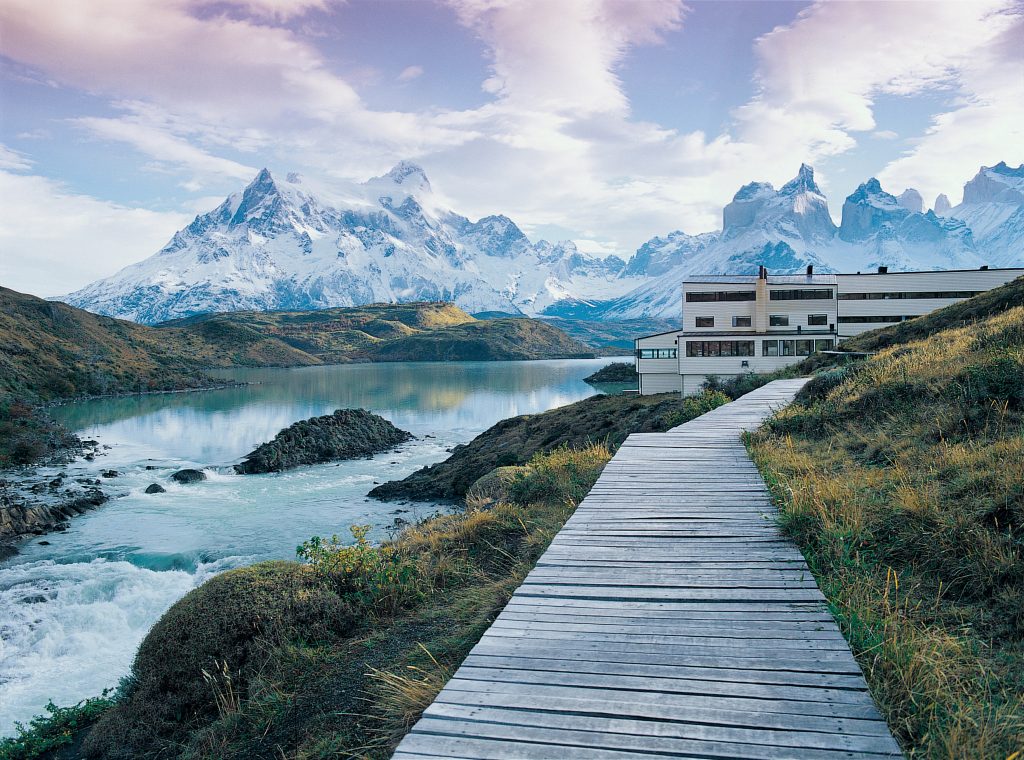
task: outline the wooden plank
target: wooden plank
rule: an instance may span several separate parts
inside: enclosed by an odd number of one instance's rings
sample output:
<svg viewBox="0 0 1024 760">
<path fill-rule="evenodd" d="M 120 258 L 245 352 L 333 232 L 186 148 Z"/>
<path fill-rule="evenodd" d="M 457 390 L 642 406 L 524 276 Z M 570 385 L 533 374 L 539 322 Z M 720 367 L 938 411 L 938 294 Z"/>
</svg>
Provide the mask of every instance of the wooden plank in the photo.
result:
<svg viewBox="0 0 1024 760">
<path fill-rule="evenodd" d="M 699 756 L 769 758 L 798 757 L 805 758 L 834 758 L 845 755 L 825 754 L 812 746 L 824 744 L 832 738 L 820 735 L 807 737 L 795 732 L 737 733 L 736 739 L 754 739 L 760 743 L 711 741 L 686 736 L 692 733 L 703 733 L 699 730 L 693 731 L 686 725 L 670 725 L 666 727 L 654 722 L 593 716 L 582 717 L 572 728 L 592 735 L 588 736 L 571 736 L 562 725 L 564 718 L 560 715 L 542 712 L 529 713 L 501 708 L 481 708 L 456 705 L 437 705 L 428 711 L 428 720 L 452 719 L 452 724 L 428 724 L 436 733 L 487 734 L 493 737 L 499 736 L 500 727 L 514 728 L 523 727 L 560 730 L 561 734 L 525 734 L 554 743 L 558 740 L 576 742 L 578 746 L 608 746 L 619 741 L 616 737 L 634 737 L 647 740 L 646 749 L 658 747 L 652 740 L 662 739 L 669 740 L 660 747 L 678 757 Z M 491 727 L 467 726 L 468 722 L 485 723 Z M 851 754 L 847 756 L 865 760 L 867 756 Z M 623 743 L 619 747 L 644 745 Z M 455 721 L 465 727 L 457 729 Z M 797 750 L 804 754 L 793 754 Z"/>
<path fill-rule="evenodd" d="M 802 759 L 899 757 L 899 749 L 869 695 L 861 673 L 799 551 L 777 529 L 771 496 L 739 440 L 739 432 L 755 428 L 774 409 L 788 403 L 803 381 L 777 381 L 667 433 L 630 435 L 501 613 L 397 749 L 394 758 L 516 759 L 680 757 Z"/>
</svg>

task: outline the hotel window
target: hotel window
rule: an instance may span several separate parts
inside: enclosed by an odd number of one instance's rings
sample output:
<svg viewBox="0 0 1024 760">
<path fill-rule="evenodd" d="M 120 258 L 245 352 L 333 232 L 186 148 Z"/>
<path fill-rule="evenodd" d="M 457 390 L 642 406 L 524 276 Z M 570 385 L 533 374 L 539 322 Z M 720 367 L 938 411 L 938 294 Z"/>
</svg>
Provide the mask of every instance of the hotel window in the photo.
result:
<svg viewBox="0 0 1024 760">
<path fill-rule="evenodd" d="M 732 327 L 751 327 L 751 316 L 732 316 Z"/>
<path fill-rule="evenodd" d="M 819 339 L 815 341 L 815 351 L 823 351 L 830 350 L 834 348 L 834 341 L 830 339 Z"/>
<path fill-rule="evenodd" d="M 643 359 L 673 359 L 677 358 L 677 348 L 661 348 L 659 349 L 639 349 L 638 354 L 638 358 Z"/>
<path fill-rule="evenodd" d="M 795 340 L 780 340 L 780 355 L 785 356 L 791 356 L 795 355 Z"/>
<path fill-rule="evenodd" d="M 754 341 L 686 341 L 686 357 L 721 357 L 754 356 Z"/>
<path fill-rule="evenodd" d="M 695 318 L 696 323 L 696 327 L 701 328 L 709 328 L 714 327 L 714 316 L 699 316 Z"/>
<path fill-rule="evenodd" d="M 769 326 L 789 326 L 789 315 L 770 315 L 769 320 Z"/>
<path fill-rule="evenodd" d="M 905 321 L 915 317 L 912 315 L 875 315 L 873 316 L 840 316 L 837 320 L 841 323 L 861 324 L 890 323 Z"/>
<path fill-rule="evenodd" d="M 708 302 L 731 301 L 752 301 L 756 300 L 756 291 L 715 291 L 713 292 L 686 292 L 685 299 L 688 302 Z"/>
<path fill-rule="evenodd" d="M 810 356 L 814 350 L 814 340 L 796 340 L 796 356 Z"/>
<path fill-rule="evenodd" d="M 775 340 L 762 340 L 762 356 L 779 356 L 779 341 Z"/>
<path fill-rule="evenodd" d="M 828 314 L 809 314 L 807 320 L 807 324 L 810 326 L 824 326 L 828 324 Z"/>
<path fill-rule="evenodd" d="M 890 291 L 886 292 L 874 292 L 842 293 L 838 295 L 838 300 L 886 300 L 919 299 L 923 300 L 936 299 L 960 299 L 973 297 L 979 295 L 985 291 L 946 291 L 924 292 L 903 292 Z"/>
<path fill-rule="evenodd" d="M 771 300 L 812 300 L 831 299 L 834 292 L 830 289 L 794 289 L 792 290 L 771 290 L 769 296 Z"/>
</svg>

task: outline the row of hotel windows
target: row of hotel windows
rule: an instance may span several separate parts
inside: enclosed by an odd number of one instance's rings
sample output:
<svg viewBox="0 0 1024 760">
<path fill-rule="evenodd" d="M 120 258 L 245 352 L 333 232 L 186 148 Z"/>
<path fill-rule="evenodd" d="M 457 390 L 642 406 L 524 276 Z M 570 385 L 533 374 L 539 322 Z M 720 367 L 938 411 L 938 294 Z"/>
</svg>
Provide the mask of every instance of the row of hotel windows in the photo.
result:
<svg viewBox="0 0 1024 760">
<path fill-rule="evenodd" d="M 686 341 L 686 357 L 733 357 L 754 356 L 755 341 Z M 834 347 L 834 341 L 830 339 L 783 339 L 781 340 L 762 340 L 762 356 L 808 356 L 817 351 L 830 350 Z M 640 358 L 645 358 L 642 354 Z"/>
<path fill-rule="evenodd" d="M 685 298 L 686 302 L 717 302 L 750 301 L 756 300 L 756 291 L 711 291 L 707 292 L 685 292 Z M 770 300 L 818 300 L 834 298 L 834 291 L 828 287 L 823 289 L 802 289 L 770 290 L 769 295 Z"/>
<path fill-rule="evenodd" d="M 834 296 L 834 290 L 827 289 L 806 289 L 770 290 L 769 299 L 774 301 L 789 300 L 812 300 L 837 298 L 843 300 L 954 299 L 965 299 L 979 295 L 986 291 L 907 291 L 840 293 Z M 686 302 L 709 302 L 752 301 L 756 300 L 756 291 L 715 291 L 711 292 L 686 292 L 685 297 Z"/>
<path fill-rule="evenodd" d="M 839 293 L 838 300 L 868 300 L 913 299 L 962 299 L 969 298 L 979 295 L 986 291 L 938 291 L 934 292 L 881 292 L 859 293 Z"/>
<path fill-rule="evenodd" d="M 811 314 L 807 316 L 807 324 L 810 326 L 824 326 L 828 325 L 828 314 Z M 715 318 L 712 316 L 699 316 L 695 318 L 695 326 L 698 328 L 711 328 L 715 327 Z M 769 315 L 769 326 L 790 326 L 789 315 Z M 751 327 L 751 316 L 732 316 L 732 327 Z"/>
</svg>

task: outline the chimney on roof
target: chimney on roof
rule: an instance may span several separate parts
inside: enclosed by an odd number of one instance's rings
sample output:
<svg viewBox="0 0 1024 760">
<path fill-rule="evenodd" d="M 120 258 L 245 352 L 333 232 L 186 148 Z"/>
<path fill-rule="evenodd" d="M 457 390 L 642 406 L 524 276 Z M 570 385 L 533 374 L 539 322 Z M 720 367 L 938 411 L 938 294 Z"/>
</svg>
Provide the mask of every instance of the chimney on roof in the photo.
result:
<svg viewBox="0 0 1024 760">
<path fill-rule="evenodd" d="M 878 266 L 878 270 L 877 270 L 879 274 L 885 274 L 889 271 L 888 270 L 887 266 Z"/>
<path fill-rule="evenodd" d="M 813 264 L 808 264 L 806 268 L 806 275 L 808 276 L 812 276 L 813 274 Z"/>
<path fill-rule="evenodd" d="M 768 272 L 765 266 L 759 264 L 758 278 L 762 280 L 767 280 Z"/>
</svg>

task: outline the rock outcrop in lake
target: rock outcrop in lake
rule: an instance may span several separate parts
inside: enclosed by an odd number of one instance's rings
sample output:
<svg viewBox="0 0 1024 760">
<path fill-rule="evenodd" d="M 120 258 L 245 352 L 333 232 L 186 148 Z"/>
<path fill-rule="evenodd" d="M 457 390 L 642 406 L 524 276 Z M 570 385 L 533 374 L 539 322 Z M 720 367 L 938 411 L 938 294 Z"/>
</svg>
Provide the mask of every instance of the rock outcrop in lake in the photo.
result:
<svg viewBox="0 0 1024 760">
<path fill-rule="evenodd" d="M 237 473 L 254 474 L 280 471 L 300 466 L 356 458 L 381 452 L 412 439 L 412 434 L 398 428 L 384 418 L 362 409 L 340 409 L 331 414 L 297 422 L 279 432 L 272 441 L 263 444 L 245 457 L 245 461 L 234 466 Z"/>
<path fill-rule="evenodd" d="M 638 382 L 638 376 L 634 364 L 623 362 L 614 362 L 603 367 L 588 377 L 584 378 L 584 381 L 590 383 L 615 383 Z"/>
<path fill-rule="evenodd" d="M 202 481 L 207 479 L 207 475 L 203 471 L 194 469 L 183 469 L 175 472 L 170 476 L 172 480 L 181 484 L 189 484 Z"/>
</svg>

